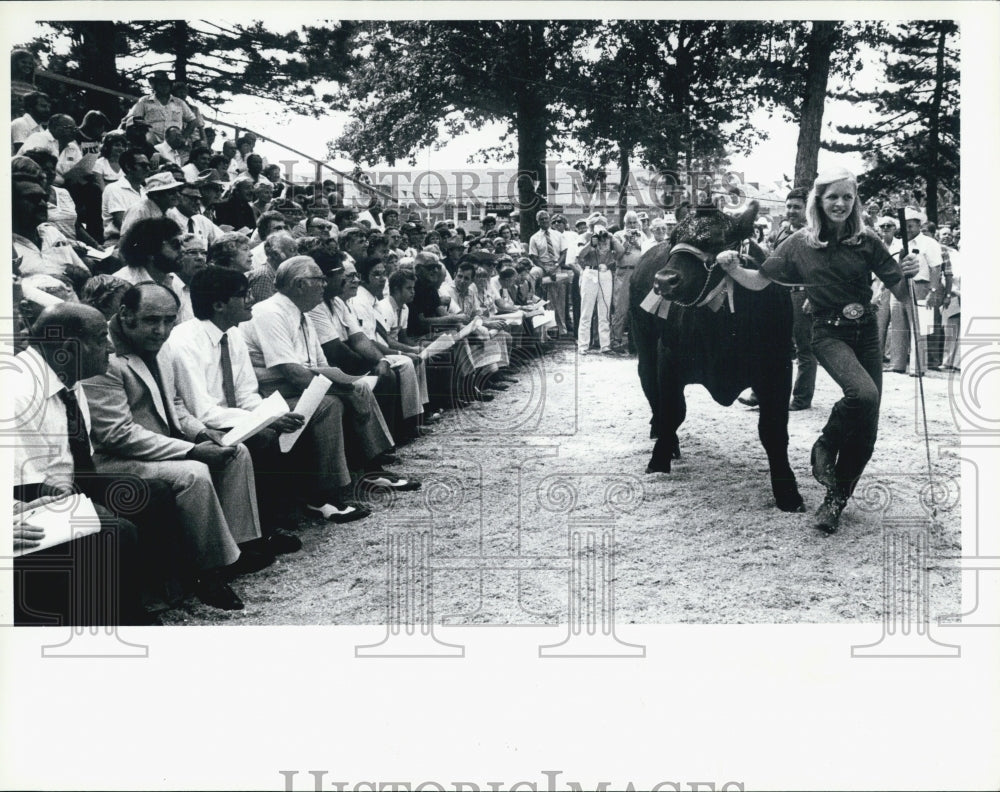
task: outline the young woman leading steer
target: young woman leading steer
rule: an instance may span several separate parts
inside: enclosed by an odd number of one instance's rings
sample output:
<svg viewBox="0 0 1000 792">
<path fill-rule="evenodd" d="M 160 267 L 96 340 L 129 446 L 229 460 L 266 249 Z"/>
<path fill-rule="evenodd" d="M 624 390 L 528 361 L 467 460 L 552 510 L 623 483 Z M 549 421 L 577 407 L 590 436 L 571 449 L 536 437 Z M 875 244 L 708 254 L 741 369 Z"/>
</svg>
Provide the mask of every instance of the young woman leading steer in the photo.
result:
<svg viewBox="0 0 1000 792">
<path fill-rule="evenodd" d="M 873 452 L 877 433 L 882 381 L 882 354 L 871 290 L 872 274 L 877 275 L 889 290 L 902 301 L 909 302 L 907 282 L 918 270 L 918 258 L 911 254 L 898 263 L 875 233 L 863 225 L 855 175 L 841 168 L 819 174 L 807 199 L 807 226 L 794 233 L 756 271 L 740 268 L 738 254 L 728 251 L 718 255 L 717 263 L 741 285 L 757 291 L 773 281 L 786 285 L 803 285 L 812 311 L 812 345 L 818 361 L 843 390 L 843 397 L 838 401 L 811 452 L 813 475 L 827 488 L 827 495 L 816 513 L 815 527 L 830 533 L 836 530 L 842 511 Z"/>
</svg>

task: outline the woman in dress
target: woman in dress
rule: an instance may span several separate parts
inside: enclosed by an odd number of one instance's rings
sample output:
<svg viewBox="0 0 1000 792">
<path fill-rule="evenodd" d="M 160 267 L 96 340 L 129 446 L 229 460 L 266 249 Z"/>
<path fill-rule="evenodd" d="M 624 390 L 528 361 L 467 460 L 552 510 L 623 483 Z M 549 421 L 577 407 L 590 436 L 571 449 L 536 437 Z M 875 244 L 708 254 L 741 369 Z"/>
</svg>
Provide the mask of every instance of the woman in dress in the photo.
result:
<svg viewBox="0 0 1000 792">
<path fill-rule="evenodd" d="M 728 250 L 719 255 L 716 262 L 741 285 L 758 291 L 773 281 L 787 285 L 802 285 L 812 309 L 812 347 L 817 359 L 843 391 L 811 452 L 812 475 L 827 488 L 826 497 L 816 513 L 815 526 L 831 534 L 838 527 L 840 515 L 873 453 L 877 434 L 882 381 L 882 356 L 871 286 L 874 273 L 898 299 L 909 300 L 907 280 L 918 271 L 918 259 L 911 254 L 898 263 L 875 232 L 863 224 L 856 178 L 848 170 L 837 168 L 818 175 L 807 201 L 807 225 L 793 234 L 756 271 L 740 268 L 738 254 Z"/>
</svg>

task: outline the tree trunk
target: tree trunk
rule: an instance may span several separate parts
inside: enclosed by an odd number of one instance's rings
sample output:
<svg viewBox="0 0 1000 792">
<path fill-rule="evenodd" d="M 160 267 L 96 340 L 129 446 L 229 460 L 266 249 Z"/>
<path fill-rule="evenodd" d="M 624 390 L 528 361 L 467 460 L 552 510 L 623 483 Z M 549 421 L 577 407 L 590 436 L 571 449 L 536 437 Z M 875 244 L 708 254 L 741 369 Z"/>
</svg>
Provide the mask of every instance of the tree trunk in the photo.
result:
<svg viewBox="0 0 1000 792">
<path fill-rule="evenodd" d="M 80 73 L 87 76 L 83 79 L 105 88 L 120 90 L 121 84 L 116 62 L 114 45 L 116 23 L 109 21 L 78 22 L 81 36 L 80 61 Z M 87 88 L 85 92 L 85 108 L 103 111 L 116 124 L 122 115 L 121 102 L 117 97 Z"/>
<path fill-rule="evenodd" d="M 187 82 L 186 72 L 189 60 L 189 34 L 187 22 L 182 21 L 174 21 L 172 24 L 172 34 L 175 58 L 174 75 L 174 79 L 179 82 Z"/>
<path fill-rule="evenodd" d="M 806 48 L 806 84 L 799 125 L 794 181 L 796 187 L 810 187 L 815 180 L 822 129 L 822 124 L 830 67 L 830 59 L 837 37 L 839 23 L 832 21 L 814 21 Z"/>
<path fill-rule="evenodd" d="M 619 149 L 620 175 L 618 204 L 619 224 L 624 228 L 624 217 L 628 209 L 628 189 L 630 170 L 630 152 L 626 144 L 619 142 Z"/>
<path fill-rule="evenodd" d="M 535 215 L 543 206 L 548 187 L 545 162 L 549 127 L 548 100 L 539 87 L 544 84 L 546 74 L 538 65 L 538 59 L 533 53 L 535 40 L 540 44 L 544 38 L 545 22 L 534 21 L 526 24 L 525 34 L 515 37 L 515 47 L 519 55 L 514 61 L 522 66 L 516 91 L 515 123 L 518 143 L 518 175 L 517 182 L 520 237 L 525 244 L 538 229 Z"/>
<path fill-rule="evenodd" d="M 938 169 L 940 154 L 940 118 L 944 87 L 944 71 L 946 32 L 942 27 L 938 33 L 935 70 L 935 82 L 930 115 L 928 122 L 928 141 L 927 152 L 930 166 L 925 170 L 926 198 L 926 214 L 929 221 L 936 223 L 938 212 L 938 190 L 939 186 Z"/>
</svg>

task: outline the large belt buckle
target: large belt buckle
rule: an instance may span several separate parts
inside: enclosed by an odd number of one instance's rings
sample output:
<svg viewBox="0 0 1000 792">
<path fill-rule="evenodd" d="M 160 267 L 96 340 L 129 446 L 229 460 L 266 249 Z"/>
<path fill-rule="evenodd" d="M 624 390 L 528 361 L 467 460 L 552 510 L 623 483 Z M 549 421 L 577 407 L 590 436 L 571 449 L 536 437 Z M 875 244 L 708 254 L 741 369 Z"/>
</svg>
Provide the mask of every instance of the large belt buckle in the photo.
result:
<svg viewBox="0 0 1000 792">
<path fill-rule="evenodd" d="M 859 303 L 853 303 L 843 306 L 842 313 L 845 318 L 851 320 L 856 320 L 862 317 L 865 313 L 865 309 L 863 305 Z"/>
</svg>

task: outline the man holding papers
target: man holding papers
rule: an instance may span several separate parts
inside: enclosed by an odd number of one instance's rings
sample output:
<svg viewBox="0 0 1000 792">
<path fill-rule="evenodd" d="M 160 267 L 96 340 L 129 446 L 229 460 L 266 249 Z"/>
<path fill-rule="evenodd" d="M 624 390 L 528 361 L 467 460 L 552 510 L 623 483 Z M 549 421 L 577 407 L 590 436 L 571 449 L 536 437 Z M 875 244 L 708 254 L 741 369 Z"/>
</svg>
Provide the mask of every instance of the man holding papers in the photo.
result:
<svg viewBox="0 0 1000 792">
<path fill-rule="evenodd" d="M 164 346 L 172 360 L 176 399 L 191 416 L 192 431 L 205 434 L 221 444 L 227 430 L 244 420 L 262 404 L 249 354 L 237 325 L 251 317 L 248 306 L 249 286 L 244 275 L 238 271 L 217 267 L 206 267 L 194 273 L 189 284 L 194 320 L 182 323 L 172 331 Z M 282 402 L 282 416 L 243 440 L 253 458 L 263 537 L 261 548 L 273 554 L 294 552 L 302 548 L 301 539 L 285 530 L 292 520 L 294 488 L 288 487 L 297 467 L 278 449 L 278 434 L 297 431 L 304 423 L 302 416 L 288 411 Z"/>
<path fill-rule="evenodd" d="M 263 396 L 279 391 L 293 409 L 318 375 L 332 382 L 309 423 L 306 435 L 311 435 L 319 490 L 326 496 L 325 502 L 312 502 L 306 507 L 337 523 L 368 516 L 369 510 L 347 501 L 351 478 L 348 456 L 349 451 L 371 474 L 370 483 L 395 489 L 417 489 L 420 482 L 400 478 L 377 470 L 377 465 L 385 460 L 393 442 L 371 390 L 356 377 L 345 375 L 340 369 L 329 366 L 307 313 L 322 301 L 327 278 L 312 258 L 297 255 L 278 266 L 275 279 L 276 295 L 253 305 L 251 320 L 240 325 Z M 349 416 L 353 448 L 345 443 L 344 414 Z"/>
<path fill-rule="evenodd" d="M 88 380 L 83 384 L 90 407 L 97 470 L 164 479 L 171 484 L 179 507 L 182 531 L 197 578 L 195 591 L 204 603 L 224 609 L 242 609 L 243 603 L 227 584 L 235 576 L 261 569 L 273 562 L 273 556 L 240 546 L 261 538 L 251 457 L 245 446 L 221 447 L 174 398 L 173 366 L 169 351 L 162 348 L 176 319 L 179 302 L 173 291 L 150 281 L 133 286 L 123 295 L 118 314 L 108 323 L 115 348 L 107 373 Z"/>
</svg>

